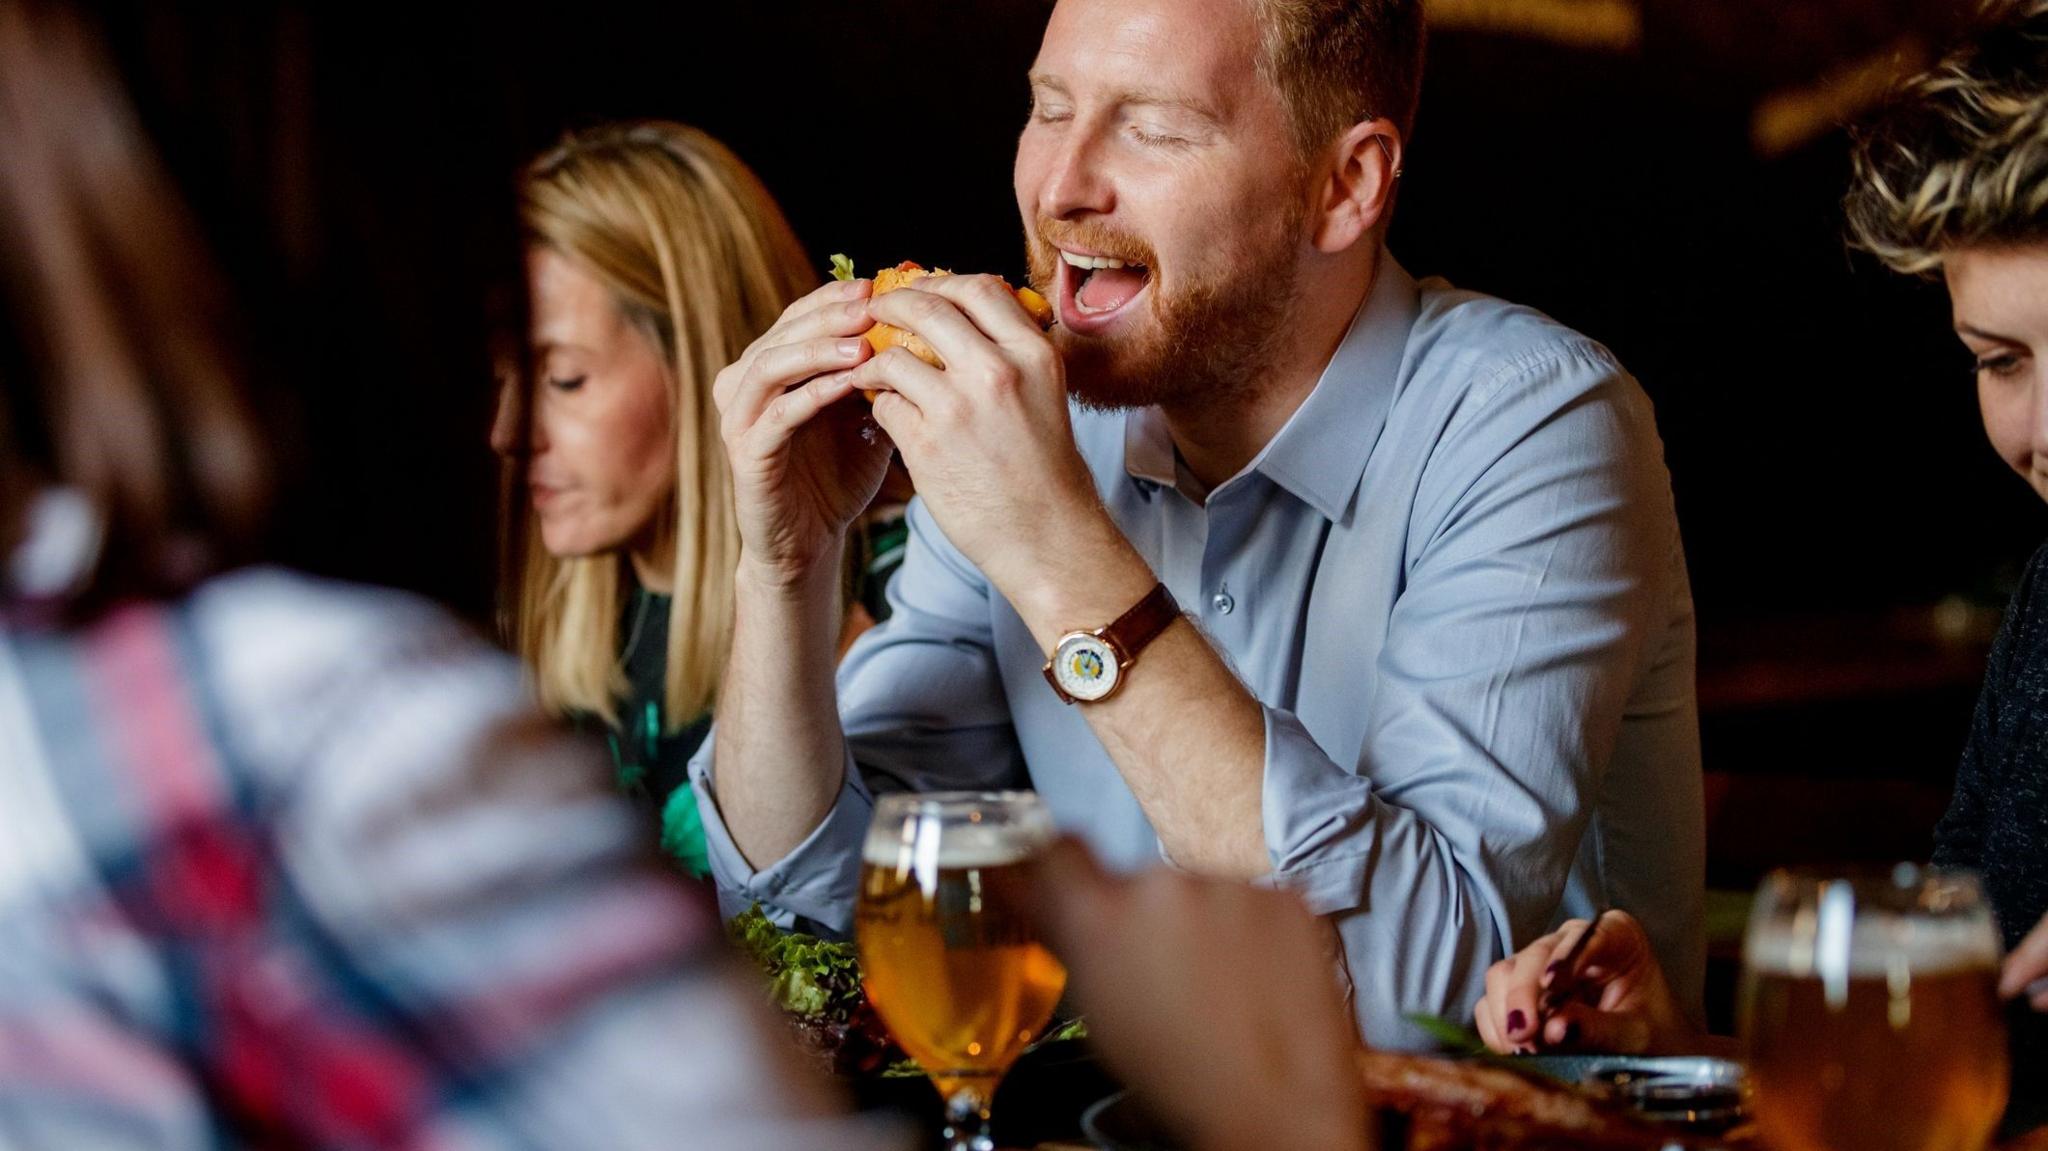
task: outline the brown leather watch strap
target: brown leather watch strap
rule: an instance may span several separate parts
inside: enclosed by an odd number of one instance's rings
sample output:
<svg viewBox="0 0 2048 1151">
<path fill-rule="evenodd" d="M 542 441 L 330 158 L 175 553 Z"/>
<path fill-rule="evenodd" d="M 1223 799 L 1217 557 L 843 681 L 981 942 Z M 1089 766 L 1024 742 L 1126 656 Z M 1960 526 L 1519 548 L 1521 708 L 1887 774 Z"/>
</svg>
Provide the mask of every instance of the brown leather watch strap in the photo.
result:
<svg viewBox="0 0 2048 1151">
<path fill-rule="evenodd" d="M 1180 608 L 1165 584 L 1161 581 L 1133 607 L 1096 633 L 1100 637 L 1115 647 L 1126 666 L 1136 662 L 1140 652 L 1180 616 Z"/>
</svg>

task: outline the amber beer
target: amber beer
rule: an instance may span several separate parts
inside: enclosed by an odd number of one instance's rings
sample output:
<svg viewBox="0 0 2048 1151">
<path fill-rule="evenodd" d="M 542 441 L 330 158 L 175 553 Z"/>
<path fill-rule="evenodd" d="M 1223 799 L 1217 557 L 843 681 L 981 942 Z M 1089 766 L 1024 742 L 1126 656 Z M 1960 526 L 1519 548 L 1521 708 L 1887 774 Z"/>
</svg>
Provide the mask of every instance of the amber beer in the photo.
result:
<svg viewBox="0 0 2048 1151">
<path fill-rule="evenodd" d="M 1776 1151 L 1982 1151 L 2003 1111 L 2008 1084 L 2007 1056 L 1997 985 L 1997 940 L 1971 923 L 1938 920 L 1909 923 L 1867 919 L 1837 934 L 1836 942 L 1782 927 L 1753 927 L 1746 945 L 1743 1030 L 1748 1041 L 1756 1115 L 1766 1144 Z"/>
<path fill-rule="evenodd" d="M 1044 833 L 1016 834 L 1012 828 L 965 825 L 949 827 L 938 837 L 902 836 L 895 825 L 885 827 L 879 817 L 865 850 L 856 915 L 856 938 L 868 998 L 896 1041 L 926 1069 L 943 1095 L 951 1099 L 966 1089 L 984 1106 L 1003 1074 L 1049 1019 L 1065 985 L 1066 970 L 1038 939 L 1025 904 L 1023 861 L 1044 841 Z"/>
</svg>

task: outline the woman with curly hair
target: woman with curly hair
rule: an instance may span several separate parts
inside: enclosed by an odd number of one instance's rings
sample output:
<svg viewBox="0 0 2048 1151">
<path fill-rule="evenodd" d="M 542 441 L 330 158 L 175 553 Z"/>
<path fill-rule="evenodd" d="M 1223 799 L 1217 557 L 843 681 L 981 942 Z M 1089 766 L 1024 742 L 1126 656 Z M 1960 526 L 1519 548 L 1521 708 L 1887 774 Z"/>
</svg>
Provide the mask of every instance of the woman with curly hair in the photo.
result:
<svg viewBox="0 0 2048 1151">
<path fill-rule="evenodd" d="M 1899 273 L 1942 279 L 1948 289 L 1955 333 L 1972 354 L 1982 419 L 1993 449 L 2042 497 L 2048 500 L 2048 0 L 2011 0 L 1988 7 L 1985 24 L 1928 70 L 1906 81 L 1854 139 L 1854 181 L 1844 204 L 1853 241 Z M 2004 1126 L 2009 1133 L 2048 1124 L 2048 917 L 2048 551 L 2034 555 L 1995 642 L 1950 807 L 1936 832 L 1935 865 L 1979 871 L 2009 949 L 2000 991 L 2014 1003 L 2009 1018 L 2013 1091 Z M 1597 1005 L 1572 1005 L 1539 1022 L 1535 1008 L 1549 965 L 1587 926 L 1575 920 L 1496 965 L 1474 1016 L 1489 1045 L 1502 1052 L 1556 1048 L 1644 1052 L 1697 1050 L 1707 1043 L 1678 1010 L 1637 924 L 1623 912 L 1606 915 L 1579 963 L 1603 987 Z"/>
</svg>

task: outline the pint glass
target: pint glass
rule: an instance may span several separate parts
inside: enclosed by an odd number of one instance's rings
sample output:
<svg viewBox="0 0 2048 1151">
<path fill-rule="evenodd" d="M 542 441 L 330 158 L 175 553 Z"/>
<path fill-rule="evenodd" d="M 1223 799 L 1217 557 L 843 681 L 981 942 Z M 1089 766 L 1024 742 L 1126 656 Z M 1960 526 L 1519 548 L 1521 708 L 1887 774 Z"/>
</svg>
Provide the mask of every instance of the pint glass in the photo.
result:
<svg viewBox="0 0 2048 1151">
<path fill-rule="evenodd" d="M 1008 1067 L 1046 1024 L 1065 985 L 1065 970 L 1041 942 L 1028 913 L 1024 862 L 1054 836 L 1050 814 L 1032 792 L 893 794 L 879 799 L 865 845 L 854 929 L 867 996 L 895 1040 L 923 1066 L 947 1103 L 947 1141 L 951 1151 L 986 1151 L 994 1146 L 988 1133 L 989 1102 Z"/>
<path fill-rule="evenodd" d="M 1982 1151 L 2001 1115 L 2008 1085 L 2007 1051 L 1997 987 L 2001 940 L 1974 876 L 1904 867 L 1858 877 L 1778 872 L 1760 888 L 1745 942 L 1742 1029 L 1749 1051 L 1756 1115 L 1766 1143 L 1777 1151 Z"/>
</svg>

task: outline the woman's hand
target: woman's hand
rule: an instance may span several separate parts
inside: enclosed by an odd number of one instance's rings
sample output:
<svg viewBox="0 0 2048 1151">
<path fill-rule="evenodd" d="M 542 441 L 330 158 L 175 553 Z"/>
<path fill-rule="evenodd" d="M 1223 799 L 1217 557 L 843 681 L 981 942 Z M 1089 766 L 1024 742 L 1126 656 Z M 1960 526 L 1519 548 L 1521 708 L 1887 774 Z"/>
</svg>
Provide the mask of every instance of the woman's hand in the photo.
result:
<svg viewBox="0 0 2048 1151">
<path fill-rule="evenodd" d="M 1486 978 L 1486 994 L 1474 1009 L 1475 1025 L 1488 1048 L 1502 1054 L 1563 1050 L 1633 1054 L 1675 1053 L 1701 1050 L 1705 1039 L 1684 1017 L 1640 923 L 1623 911 L 1608 911 L 1597 920 L 1597 931 L 1568 971 L 1562 965 L 1589 922 L 1575 919 L 1490 968 Z M 1540 1004 L 1553 995 L 1562 996 L 1551 1010 L 1539 1012 Z"/>
<path fill-rule="evenodd" d="M 2048 917 L 2044 917 L 2005 960 L 2000 983 L 2001 996 L 2008 999 L 2025 997 L 2036 1012 L 2048 1012 Z"/>
<path fill-rule="evenodd" d="M 867 506 L 882 482 L 891 452 L 889 441 L 866 424 L 867 411 L 863 403 L 841 404 L 856 388 L 849 370 L 866 360 L 871 352 L 860 334 L 873 324 L 868 315 L 868 281 L 830 282 L 790 305 L 777 322 L 716 378 L 714 396 L 721 414 L 721 429 L 733 475 L 743 554 L 749 576 L 787 587 L 836 562 L 847 525 Z"/>
</svg>

